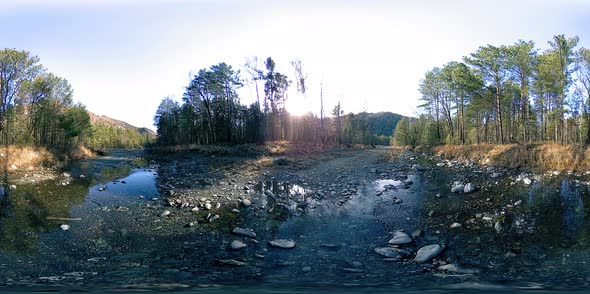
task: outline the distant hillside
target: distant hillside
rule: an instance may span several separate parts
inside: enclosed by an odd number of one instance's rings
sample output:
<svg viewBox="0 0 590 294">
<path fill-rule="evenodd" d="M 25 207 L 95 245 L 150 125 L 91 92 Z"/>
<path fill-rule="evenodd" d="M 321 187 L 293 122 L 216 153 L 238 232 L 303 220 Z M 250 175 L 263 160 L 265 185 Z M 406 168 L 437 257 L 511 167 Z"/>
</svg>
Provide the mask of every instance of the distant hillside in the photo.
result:
<svg viewBox="0 0 590 294">
<path fill-rule="evenodd" d="M 370 113 L 368 116 L 368 121 L 370 130 L 373 135 L 378 136 L 392 136 L 397 124 L 404 116 L 390 112 L 379 112 L 377 113 Z"/>
<path fill-rule="evenodd" d="M 88 112 L 90 116 L 90 120 L 92 125 L 99 125 L 115 127 L 119 128 L 124 129 L 134 130 L 143 135 L 148 134 L 156 138 L 156 133 L 150 129 L 143 127 L 137 127 L 130 124 L 126 122 L 120 120 L 114 119 L 104 115 L 99 116 L 91 112 Z"/>
<path fill-rule="evenodd" d="M 92 127 L 92 135 L 85 140 L 85 145 L 90 148 L 96 149 L 111 148 L 139 148 L 143 147 L 148 143 L 154 141 L 156 137 L 156 133 L 150 129 L 137 127 L 126 122 L 108 117 L 103 115 L 99 116 L 88 111 Z"/>
</svg>

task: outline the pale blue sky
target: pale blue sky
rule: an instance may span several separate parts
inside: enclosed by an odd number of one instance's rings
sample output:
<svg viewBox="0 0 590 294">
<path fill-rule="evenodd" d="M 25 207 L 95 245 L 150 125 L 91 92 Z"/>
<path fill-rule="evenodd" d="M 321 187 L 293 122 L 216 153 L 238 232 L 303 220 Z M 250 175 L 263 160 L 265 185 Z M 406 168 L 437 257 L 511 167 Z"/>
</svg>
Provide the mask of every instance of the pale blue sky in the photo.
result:
<svg viewBox="0 0 590 294">
<path fill-rule="evenodd" d="M 519 39 L 534 40 L 539 48 L 546 49 L 548 40 L 555 34 L 580 35 L 580 46 L 590 47 L 590 1 L 380 1 L 376 0 L 292 1 L 205 0 L 189 1 L 140 0 L 68 1 L 15 0 L 0 2 L 0 46 L 28 50 L 39 56 L 49 70 L 69 80 L 75 90 L 75 100 L 84 103 L 90 111 L 126 121 L 135 125 L 153 128 L 152 119 L 160 100 L 169 94 L 179 100 L 189 80 L 189 73 L 220 62 L 226 62 L 239 70 L 248 57 L 256 55 L 263 59 L 271 55 L 277 62 L 279 71 L 294 76 L 289 61 L 300 57 L 309 76 L 310 94 L 304 98 L 291 93 L 291 111 L 318 110 L 319 82 L 323 81 L 327 109 L 331 108 L 339 98 L 345 111 L 390 111 L 408 115 L 415 113 L 420 95 L 417 90 L 419 81 L 426 70 L 467 55 L 483 44 L 511 44 Z M 252 101 L 252 87 L 247 86 L 240 92 L 244 101 Z"/>
</svg>

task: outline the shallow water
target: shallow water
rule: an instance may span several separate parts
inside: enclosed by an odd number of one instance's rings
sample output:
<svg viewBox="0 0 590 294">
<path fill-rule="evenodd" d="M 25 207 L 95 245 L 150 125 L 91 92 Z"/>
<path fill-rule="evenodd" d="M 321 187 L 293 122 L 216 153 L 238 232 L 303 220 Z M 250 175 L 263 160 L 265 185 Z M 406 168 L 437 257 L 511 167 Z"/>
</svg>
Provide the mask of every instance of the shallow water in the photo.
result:
<svg viewBox="0 0 590 294">
<path fill-rule="evenodd" d="M 210 223 L 203 218 L 208 212 L 192 213 L 186 209 L 172 209 L 171 217 L 160 217 L 165 199 L 158 194 L 158 170 L 125 166 L 129 174 L 120 176 L 112 164 L 128 157 L 85 162 L 74 171 L 88 175 L 84 179 L 77 176 L 66 186 L 54 183 L 20 186 L 1 202 L 0 231 L 0 285 L 6 288 L 58 290 L 139 289 L 190 289 L 219 283 L 234 290 L 230 285 L 250 285 L 250 290 L 299 289 L 311 290 L 351 288 L 392 290 L 467 288 L 502 289 L 542 288 L 549 289 L 587 288 L 590 279 L 585 273 L 589 262 L 589 194 L 586 186 L 576 184 L 570 178 L 550 180 L 527 187 L 502 183 L 467 195 L 450 193 L 448 186 L 454 179 L 447 169 L 434 167 L 428 172 L 410 171 L 407 179 L 382 179 L 355 185 L 343 201 L 328 201 L 304 185 L 282 182 L 264 181 L 254 186 L 253 206 L 235 215 L 228 206 L 212 212 L 221 215 L 221 221 Z M 387 246 L 392 232 L 401 229 L 410 233 L 420 228 L 424 233 L 404 248 L 412 252 L 424 245 L 438 243 L 448 247 L 438 259 L 478 270 L 479 274 L 459 274 L 440 271 L 430 264 L 416 264 L 410 259 L 400 262 L 385 261 L 373 248 Z M 280 238 L 296 241 L 296 248 L 287 250 L 268 247 L 267 241 Z M 236 226 L 251 228 L 257 233 L 256 241 L 229 233 Z M 249 245 L 240 251 L 227 250 L 231 240 L 241 240 Z M 241 260 L 246 266 L 234 267 L 220 264 L 219 260 Z M 460 222 L 463 228 L 450 229 L 452 222 Z M 184 227 L 192 219 L 200 223 L 194 227 Z M 501 223 L 502 230 L 499 234 L 494 227 L 496 221 Z M 59 227 L 64 224 L 70 225 L 66 232 Z M 273 191 L 273 196 L 264 195 L 265 190 Z M 523 200 L 521 205 L 513 206 L 517 200 Z"/>
</svg>

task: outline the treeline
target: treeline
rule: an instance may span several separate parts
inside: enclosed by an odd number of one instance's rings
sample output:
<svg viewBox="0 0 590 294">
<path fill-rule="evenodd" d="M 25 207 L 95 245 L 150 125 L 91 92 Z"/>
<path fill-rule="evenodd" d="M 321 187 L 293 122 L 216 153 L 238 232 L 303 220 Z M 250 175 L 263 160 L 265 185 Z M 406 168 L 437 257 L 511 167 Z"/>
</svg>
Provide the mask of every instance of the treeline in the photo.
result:
<svg viewBox="0 0 590 294">
<path fill-rule="evenodd" d="M 557 35 L 548 43 L 550 48 L 542 52 L 536 48 L 533 41 L 519 41 L 511 45 L 494 46 L 490 45 L 482 46 L 475 52 L 463 58 L 462 62 L 450 62 L 442 67 L 436 67 L 426 73 L 419 86 L 422 96 L 424 113 L 417 118 L 402 120 L 396 129 L 396 140 L 399 145 L 418 145 L 492 143 L 500 144 L 551 141 L 563 144 L 590 143 L 590 49 L 577 47 L 580 38 Z"/>
<path fill-rule="evenodd" d="M 133 149 L 142 148 L 154 141 L 153 137 L 148 133 L 142 133 L 134 129 L 124 128 L 113 126 L 94 124 L 91 129 L 91 135 L 86 137 L 83 141 L 85 146 L 94 150 L 106 148 L 118 148 Z"/>
<path fill-rule="evenodd" d="M 52 150 L 64 151 L 79 143 L 83 137 L 88 135 L 90 128 L 89 116 L 83 105 L 73 103 L 73 91 L 68 81 L 51 73 L 39 63 L 39 58 L 26 51 L 21 51 L 13 49 L 2 49 L 0 53 L 0 137 L 4 145 L 12 145 L 42 146 Z"/>
<path fill-rule="evenodd" d="M 154 120 L 158 135 L 157 143 L 161 145 L 262 143 L 266 141 L 283 140 L 302 142 L 361 144 L 388 144 L 393 128 L 386 134 L 382 133 L 384 122 L 398 122 L 395 118 L 373 115 L 376 118 L 371 121 L 371 115 L 365 112 L 357 114 L 350 113 L 345 115 L 339 103 L 331 110 L 332 118 L 325 117 L 323 98 L 323 89 L 320 84 L 320 113 L 319 117 L 311 112 L 300 116 L 292 116 L 285 107 L 288 96 L 288 89 L 294 83 L 288 76 L 276 70 L 275 61 L 269 57 L 264 61 L 264 67 L 259 67 L 256 57 L 245 65 L 246 77 L 226 63 L 222 63 L 200 70 L 192 79 L 187 87 L 180 103 L 168 97 L 164 98 L 158 107 Z M 307 75 L 303 72 L 301 60 L 292 62 L 295 83 L 299 94 L 303 96 L 308 94 Z M 256 95 L 256 101 L 249 105 L 243 105 L 237 91 L 246 83 L 253 85 Z"/>
</svg>

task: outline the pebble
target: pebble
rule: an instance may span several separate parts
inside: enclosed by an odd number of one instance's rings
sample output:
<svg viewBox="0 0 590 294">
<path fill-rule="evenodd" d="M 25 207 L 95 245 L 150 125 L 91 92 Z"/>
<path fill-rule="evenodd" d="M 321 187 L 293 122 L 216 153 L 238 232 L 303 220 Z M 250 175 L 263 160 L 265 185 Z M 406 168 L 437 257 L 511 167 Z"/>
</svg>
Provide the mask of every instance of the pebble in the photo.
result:
<svg viewBox="0 0 590 294">
<path fill-rule="evenodd" d="M 220 216 L 216 214 L 217 215 L 213 215 L 210 219 L 209 217 L 209 222 L 211 223 L 216 220 L 221 218 L 220 217 Z"/>
<path fill-rule="evenodd" d="M 64 231 L 66 231 L 70 229 L 70 226 L 66 224 L 62 224 L 61 226 L 60 224 L 60 228 Z"/>
<path fill-rule="evenodd" d="M 405 257 L 410 255 L 411 254 L 407 251 L 403 249 L 390 247 L 379 247 L 374 249 L 374 251 L 378 254 L 388 258 L 392 258 L 400 260 Z"/>
<path fill-rule="evenodd" d="M 303 267 L 302 270 L 304 272 L 309 272 L 313 269 L 311 267 L 307 266 L 305 267 Z"/>
<path fill-rule="evenodd" d="M 206 204 L 205 202 L 204 209 L 207 210 L 211 210 L 212 208 L 212 207 L 211 203 L 207 202 Z"/>
<path fill-rule="evenodd" d="M 400 231 L 397 231 L 393 233 L 393 238 L 389 240 L 389 242 L 388 243 L 392 245 L 397 245 L 406 244 L 412 242 L 412 239 L 410 235 L 404 232 Z"/>
<path fill-rule="evenodd" d="M 235 234 L 252 238 L 256 238 L 256 233 L 251 229 L 236 227 L 231 231 Z"/>
<path fill-rule="evenodd" d="M 172 213 L 168 210 L 164 210 L 160 215 L 162 217 L 164 217 L 169 215 Z"/>
<path fill-rule="evenodd" d="M 447 271 L 460 274 L 476 274 L 480 273 L 480 269 L 469 268 L 465 268 L 460 266 L 456 264 L 447 264 L 438 267 L 439 270 Z"/>
<path fill-rule="evenodd" d="M 514 206 L 518 206 L 522 204 L 523 201 L 521 200 L 519 200 L 515 202 L 514 205 Z"/>
<path fill-rule="evenodd" d="M 248 207 L 252 204 L 250 200 L 248 199 L 243 199 L 241 203 L 243 205 L 241 206 Z"/>
<path fill-rule="evenodd" d="M 247 247 L 247 244 L 239 240 L 233 240 L 230 244 L 231 249 L 234 250 L 238 250 Z"/>
<path fill-rule="evenodd" d="M 440 254 L 443 250 L 445 248 L 438 244 L 431 244 L 433 245 L 428 245 L 420 248 L 417 253 L 414 260 L 419 263 L 422 263 L 428 261 L 433 258 Z"/>
<path fill-rule="evenodd" d="M 471 183 L 466 184 L 463 190 L 464 193 L 471 193 L 475 191 L 476 189 L 475 185 Z"/>
<path fill-rule="evenodd" d="M 455 222 L 451 224 L 450 227 L 451 229 L 460 228 L 462 227 L 462 224 Z"/>
<path fill-rule="evenodd" d="M 219 260 L 220 263 L 225 265 L 238 266 L 246 266 L 247 264 L 247 263 L 239 261 L 232 259 L 229 259 L 225 260 Z"/>
<path fill-rule="evenodd" d="M 269 241 L 269 245 L 273 247 L 285 249 L 289 249 L 294 248 L 296 244 L 295 242 L 291 240 L 281 239 L 275 239 L 277 240 L 273 240 Z"/>
</svg>

